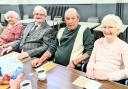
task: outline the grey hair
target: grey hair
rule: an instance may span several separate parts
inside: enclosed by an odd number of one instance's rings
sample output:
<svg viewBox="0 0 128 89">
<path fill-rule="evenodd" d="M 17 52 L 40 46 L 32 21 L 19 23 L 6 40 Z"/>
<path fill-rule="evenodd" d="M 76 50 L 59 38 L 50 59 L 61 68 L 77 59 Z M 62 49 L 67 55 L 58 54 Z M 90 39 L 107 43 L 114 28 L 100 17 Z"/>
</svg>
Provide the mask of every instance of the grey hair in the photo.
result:
<svg viewBox="0 0 128 89">
<path fill-rule="evenodd" d="M 43 11 L 45 15 L 47 15 L 47 11 L 44 7 L 40 6 L 36 6 L 34 9 L 34 12 L 33 13 L 38 10 L 42 10 Z"/>
<path fill-rule="evenodd" d="M 65 11 L 65 16 L 70 12 L 76 13 L 75 14 L 79 17 L 80 16 L 75 8 L 70 8 Z"/>
<path fill-rule="evenodd" d="M 102 20 L 101 25 L 102 27 L 104 21 L 105 22 L 107 20 L 111 20 L 115 22 L 116 23 L 116 27 L 117 27 L 119 33 L 120 33 L 122 29 L 123 23 L 119 16 L 117 16 L 113 14 L 109 14 L 105 16 L 104 17 Z"/>
<path fill-rule="evenodd" d="M 17 19 L 19 19 L 19 14 L 15 11 L 10 11 L 6 12 L 4 16 L 7 21 L 8 16 L 12 15 L 13 16 Z"/>
</svg>

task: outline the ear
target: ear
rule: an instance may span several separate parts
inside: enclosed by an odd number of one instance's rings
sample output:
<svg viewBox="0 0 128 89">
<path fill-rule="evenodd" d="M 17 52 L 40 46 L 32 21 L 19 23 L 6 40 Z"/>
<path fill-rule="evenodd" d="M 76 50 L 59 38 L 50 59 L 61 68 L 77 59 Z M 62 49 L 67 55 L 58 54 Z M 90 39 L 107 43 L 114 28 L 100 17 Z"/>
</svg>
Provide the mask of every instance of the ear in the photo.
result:
<svg viewBox="0 0 128 89">
<path fill-rule="evenodd" d="M 47 15 L 44 16 L 47 18 Z"/>
<path fill-rule="evenodd" d="M 77 16 L 78 22 L 80 20 L 80 16 Z"/>
</svg>

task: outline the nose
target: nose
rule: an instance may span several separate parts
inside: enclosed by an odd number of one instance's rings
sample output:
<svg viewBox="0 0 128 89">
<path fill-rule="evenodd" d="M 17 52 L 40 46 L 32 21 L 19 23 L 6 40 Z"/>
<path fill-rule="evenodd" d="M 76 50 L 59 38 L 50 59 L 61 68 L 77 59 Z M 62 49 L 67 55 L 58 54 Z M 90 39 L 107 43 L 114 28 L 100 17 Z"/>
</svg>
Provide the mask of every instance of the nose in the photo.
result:
<svg viewBox="0 0 128 89">
<path fill-rule="evenodd" d="M 71 19 L 69 19 L 69 23 L 73 23 L 73 20 Z"/>
</svg>

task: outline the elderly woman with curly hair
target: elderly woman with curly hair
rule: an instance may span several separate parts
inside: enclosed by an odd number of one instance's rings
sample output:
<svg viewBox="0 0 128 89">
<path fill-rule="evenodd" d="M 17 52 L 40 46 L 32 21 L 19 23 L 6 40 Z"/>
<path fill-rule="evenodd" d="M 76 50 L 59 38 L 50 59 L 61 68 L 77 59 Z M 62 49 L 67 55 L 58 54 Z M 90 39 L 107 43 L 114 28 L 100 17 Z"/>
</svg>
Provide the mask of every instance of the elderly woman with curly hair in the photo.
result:
<svg viewBox="0 0 128 89">
<path fill-rule="evenodd" d="M 94 79 L 105 80 L 120 81 L 124 84 L 124 83 L 125 82 L 120 80 L 127 79 L 128 77 L 128 44 L 120 39 L 118 38 L 118 34 L 121 32 L 122 26 L 123 25 L 121 20 L 118 16 L 111 14 L 109 14 L 104 17 L 101 24 L 101 29 L 104 35 L 104 37 L 97 40 L 96 41 L 94 44 L 94 47 L 91 56 L 89 60 L 89 62 L 87 66 L 87 73 L 86 73 L 88 78 Z"/>
<path fill-rule="evenodd" d="M 13 11 L 9 11 L 5 13 L 5 19 L 7 20 L 8 24 L 7 25 L 0 36 L 0 45 L 6 47 L 10 45 L 16 40 L 21 37 L 21 35 L 24 29 L 24 27 L 19 21 L 19 16 L 17 12 Z"/>
</svg>

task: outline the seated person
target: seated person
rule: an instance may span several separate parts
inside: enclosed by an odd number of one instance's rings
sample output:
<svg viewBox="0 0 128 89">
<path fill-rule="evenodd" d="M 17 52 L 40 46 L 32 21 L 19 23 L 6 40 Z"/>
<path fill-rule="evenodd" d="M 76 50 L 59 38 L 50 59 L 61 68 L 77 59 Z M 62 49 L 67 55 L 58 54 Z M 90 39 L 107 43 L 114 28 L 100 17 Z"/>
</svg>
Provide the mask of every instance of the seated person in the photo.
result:
<svg viewBox="0 0 128 89">
<path fill-rule="evenodd" d="M 86 74 L 88 78 L 95 79 L 104 80 L 108 80 L 117 81 L 128 78 L 128 44 L 120 39 L 119 40 L 118 36 L 121 31 L 122 26 L 123 24 L 121 20 L 118 16 L 111 14 L 109 14 L 104 17 L 101 24 L 101 29 L 104 35 L 104 37 L 97 40 L 96 41 L 94 44 L 94 47 L 91 56 L 87 65 L 87 70 Z"/>
<path fill-rule="evenodd" d="M 52 28 L 47 24 L 46 20 L 47 16 L 47 12 L 45 8 L 41 6 L 36 6 L 34 9 L 33 14 L 34 18 L 34 22 L 29 23 L 25 29 L 22 37 L 20 38 L 22 39 L 17 40 L 14 44 L 9 47 L 4 49 L 1 53 L 2 56 L 5 53 L 7 53 L 11 51 L 22 52 L 19 55 L 19 59 L 23 59 L 27 57 L 40 57 L 47 49 L 51 41 L 54 37 L 54 32 Z"/>
<path fill-rule="evenodd" d="M 10 87 L 10 89 L 20 89 L 20 83 L 22 82 L 23 78 L 23 74 L 21 73 L 15 80 L 11 79 L 9 83 Z"/>
<path fill-rule="evenodd" d="M 80 17 L 75 8 L 69 8 L 65 13 L 65 15 L 66 27 L 59 30 L 59 32 L 57 34 L 56 38 L 45 53 L 44 53 L 40 59 L 35 59 L 31 62 L 34 68 L 40 65 L 54 54 L 55 54 L 55 63 L 62 64 L 60 65 L 68 66 L 70 68 L 74 68 L 80 63 L 84 60 L 87 60 L 89 57 L 91 53 L 93 46 L 93 37 L 91 33 L 91 30 L 86 27 L 87 26 L 82 26 L 78 24 L 79 22 Z"/>
<path fill-rule="evenodd" d="M 11 79 L 10 80 L 10 76 L 6 74 L 7 75 L 3 75 L 5 76 L 1 79 L 0 80 L 0 85 L 8 85 L 9 83 L 10 88 L 8 89 L 20 89 L 20 83 L 22 82 L 23 78 L 23 73 L 22 73 L 19 75 L 18 76 L 15 80 Z"/>
<path fill-rule="evenodd" d="M 11 45 L 11 43 L 12 45 L 14 41 L 20 38 L 24 29 L 24 27 L 19 21 L 19 16 L 17 12 L 13 11 L 8 11 L 7 13 L 6 11 L 5 18 L 7 21 L 8 22 L 7 27 L 5 27 L 3 31 L 0 35 L 0 45 L 4 47 L 7 47 Z"/>
</svg>

